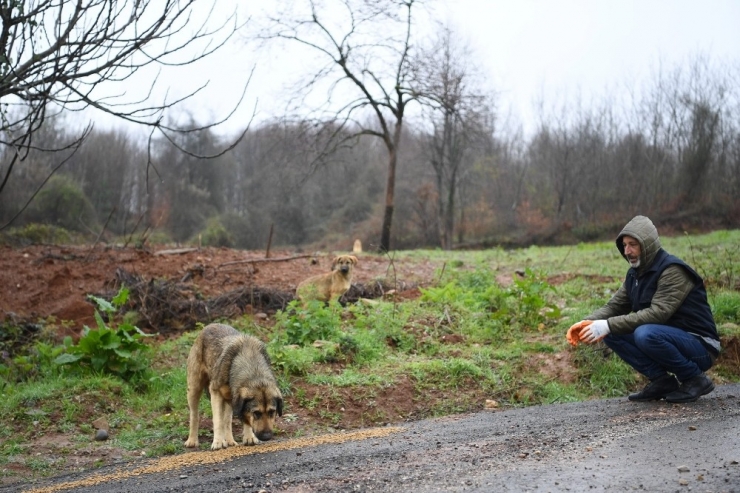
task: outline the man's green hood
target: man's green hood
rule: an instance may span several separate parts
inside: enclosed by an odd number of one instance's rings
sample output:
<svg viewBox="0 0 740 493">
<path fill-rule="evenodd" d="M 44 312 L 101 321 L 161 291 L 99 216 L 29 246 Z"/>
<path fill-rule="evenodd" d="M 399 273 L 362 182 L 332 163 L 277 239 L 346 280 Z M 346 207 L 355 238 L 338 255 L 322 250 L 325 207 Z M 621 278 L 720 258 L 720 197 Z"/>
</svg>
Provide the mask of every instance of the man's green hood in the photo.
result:
<svg viewBox="0 0 740 493">
<path fill-rule="evenodd" d="M 661 248 L 661 245 L 657 229 L 649 218 L 644 216 L 638 215 L 628 222 L 616 239 L 616 245 L 622 256 L 627 260 L 622 242 L 624 236 L 629 236 L 636 239 L 639 243 L 641 248 L 640 263 L 639 271 L 642 271 L 651 265 L 656 255 Z"/>
</svg>

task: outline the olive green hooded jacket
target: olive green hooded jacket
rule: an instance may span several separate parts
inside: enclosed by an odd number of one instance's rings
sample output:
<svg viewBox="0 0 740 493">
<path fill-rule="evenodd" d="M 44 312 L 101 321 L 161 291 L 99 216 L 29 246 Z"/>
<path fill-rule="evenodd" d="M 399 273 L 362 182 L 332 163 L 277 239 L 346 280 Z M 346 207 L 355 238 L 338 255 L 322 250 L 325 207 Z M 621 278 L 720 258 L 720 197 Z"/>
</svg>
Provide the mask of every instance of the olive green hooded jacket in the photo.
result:
<svg viewBox="0 0 740 493">
<path fill-rule="evenodd" d="M 636 216 L 625 226 L 616 239 L 616 245 L 622 256 L 627 259 L 624 252 L 623 237 L 628 236 L 636 239 L 641 247 L 640 264 L 637 269 L 630 269 L 624 283 L 620 287 L 607 304 L 584 318 L 588 320 L 606 319 L 612 334 L 625 334 L 633 332 L 637 327 L 646 324 L 666 324 L 676 313 L 690 294 L 694 301 L 696 296 L 705 297 L 699 301 L 706 304 L 706 295 L 703 289 L 703 281 L 693 270 L 678 259 L 684 265 L 674 264 L 668 266 L 661 272 L 657 282 L 657 288 L 647 307 L 635 311 L 626 286 L 627 279 L 641 280 L 660 252 L 662 258 L 666 255 L 662 248 L 657 230 L 648 217 Z M 715 326 L 710 313 L 705 327 L 700 327 L 696 334 L 718 354 L 720 347 Z M 679 327 L 693 333 L 691 328 Z M 693 292 L 698 288 L 701 293 Z"/>
</svg>

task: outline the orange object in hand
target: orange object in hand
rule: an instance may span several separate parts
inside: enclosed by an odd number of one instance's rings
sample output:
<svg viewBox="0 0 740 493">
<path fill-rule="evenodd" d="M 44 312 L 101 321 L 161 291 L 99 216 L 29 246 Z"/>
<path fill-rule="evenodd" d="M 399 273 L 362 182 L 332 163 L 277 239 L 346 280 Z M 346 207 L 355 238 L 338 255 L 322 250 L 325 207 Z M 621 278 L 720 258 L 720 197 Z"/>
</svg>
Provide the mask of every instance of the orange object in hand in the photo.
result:
<svg viewBox="0 0 740 493">
<path fill-rule="evenodd" d="M 577 346 L 580 340 L 580 336 L 581 330 L 591 324 L 593 322 L 590 320 L 583 320 L 572 325 L 568 330 L 566 334 L 566 337 L 569 343 L 573 346 Z"/>
</svg>

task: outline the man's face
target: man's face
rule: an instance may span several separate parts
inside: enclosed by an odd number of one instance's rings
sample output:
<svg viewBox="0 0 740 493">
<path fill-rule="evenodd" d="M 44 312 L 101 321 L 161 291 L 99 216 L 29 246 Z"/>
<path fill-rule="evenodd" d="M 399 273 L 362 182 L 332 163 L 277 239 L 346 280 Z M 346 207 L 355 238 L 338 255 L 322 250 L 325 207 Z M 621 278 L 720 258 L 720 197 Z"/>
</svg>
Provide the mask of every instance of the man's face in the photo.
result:
<svg viewBox="0 0 740 493">
<path fill-rule="evenodd" d="M 635 268 L 639 267 L 640 263 L 640 259 L 641 249 L 640 244 L 635 238 L 628 236 L 624 236 L 622 239 L 623 246 L 625 255 L 631 267 Z"/>
</svg>

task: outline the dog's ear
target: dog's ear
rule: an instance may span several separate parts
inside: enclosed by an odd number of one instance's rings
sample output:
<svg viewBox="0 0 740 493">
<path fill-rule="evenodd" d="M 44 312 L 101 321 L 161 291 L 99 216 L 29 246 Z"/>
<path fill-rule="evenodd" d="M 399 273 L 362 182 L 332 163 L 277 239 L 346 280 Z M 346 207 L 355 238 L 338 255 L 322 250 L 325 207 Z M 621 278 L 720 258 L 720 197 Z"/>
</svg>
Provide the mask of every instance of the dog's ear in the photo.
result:
<svg viewBox="0 0 740 493">
<path fill-rule="evenodd" d="M 251 405 L 251 401 L 255 400 L 251 397 L 244 398 L 238 395 L 233 398 L 232 404 L 233 416 L 237 418 L 242 418 L 246 409 L 247 410 Z"/>
<path fill-rule="evenodd" d="M 357 264 L 358 260 L 357 256 L 351 255 L 349 257 L 353 265 Z"/>
<path fill-rule="evenodd" d="M 337 263 L 339 259 L 338 255 L 337 257 L 336 257 L 332 260 L 331 267 L 332 272 L 336 267 Z"/>
<path fill-rule="evenodd" d="M 232 405 L 233 417 L 241 417 L 242 415 L 241 411 L 244 404 L 244 399 L 236 395 L 232 401 Z"/>
<path fill-rule="evenodd" d="M 242 414 L 241 413 L 241 409 L 244 403 L 243 399 L 239 397 L 233 398 L 232 405 L 233 417 L 239 418 Z"/>
<path fill-rule="evenodd" d="M 276 405 L 278 416 L 282 416 L 283 414 L 283 401 L 282 397 L 277 397 L 276 399 L 275 397 L 276 403 Z"/>
</svg>

